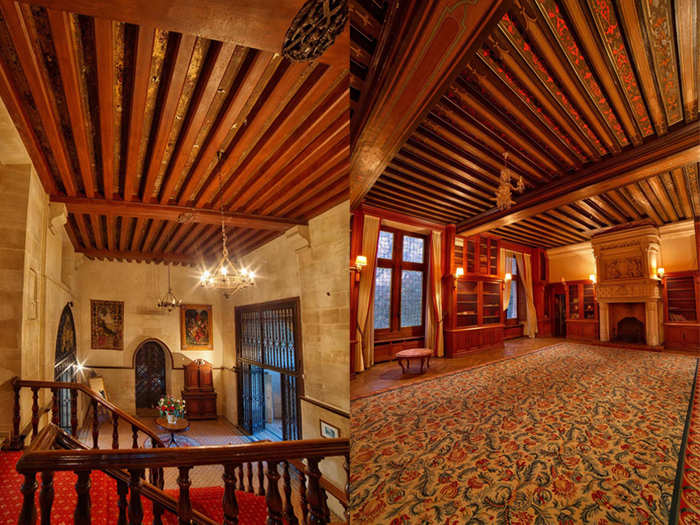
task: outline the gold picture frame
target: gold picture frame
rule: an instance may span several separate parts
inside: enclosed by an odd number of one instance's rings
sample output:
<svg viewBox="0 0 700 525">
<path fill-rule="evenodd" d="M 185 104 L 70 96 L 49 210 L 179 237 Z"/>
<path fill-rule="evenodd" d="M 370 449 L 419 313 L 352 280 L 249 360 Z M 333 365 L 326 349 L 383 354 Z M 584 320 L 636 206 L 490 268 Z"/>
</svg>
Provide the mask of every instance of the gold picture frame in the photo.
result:
<svg viewBox="0 0 700 525">
<path fill-rule="evenodd" d="M 200 304 L 183 304 L 180 308 L 180 316 L 181 350 L 213 350 L 213 331 L 212 306 Z"/>
</svg>

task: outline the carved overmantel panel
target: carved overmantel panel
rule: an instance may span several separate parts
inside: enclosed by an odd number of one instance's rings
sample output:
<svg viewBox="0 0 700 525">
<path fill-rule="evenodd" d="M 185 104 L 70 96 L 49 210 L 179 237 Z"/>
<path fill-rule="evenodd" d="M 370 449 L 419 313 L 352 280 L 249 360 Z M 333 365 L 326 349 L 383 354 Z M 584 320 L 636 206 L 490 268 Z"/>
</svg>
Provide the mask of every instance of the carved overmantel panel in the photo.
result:
<svg viewBox="0 0 700 525">
<path fill-rule="evenodd" d="M 662 309 L 662 290 L 660 280 L 657 276 L 657 268 L 661 267 L 660 252 L 660 236 L 657 228 L 653 225 L 646 224 L 611 230 L 595 236 L 591 240 L 595 258 L 597 274 L 596 297 L 600 305 L 599 311 L 601 340 L 605 341 L 609 340 L 610 326 L 609 303 L 643 303 L 645 310 L 645 327 L 647 344 L 654 347 L 663 343 Z"/>
</svg>

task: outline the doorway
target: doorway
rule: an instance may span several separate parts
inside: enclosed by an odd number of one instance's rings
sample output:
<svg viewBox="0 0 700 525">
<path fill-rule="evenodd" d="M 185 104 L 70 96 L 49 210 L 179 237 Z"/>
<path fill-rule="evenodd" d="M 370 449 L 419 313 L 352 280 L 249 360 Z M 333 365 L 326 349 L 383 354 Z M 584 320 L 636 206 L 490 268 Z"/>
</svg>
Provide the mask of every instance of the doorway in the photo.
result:
<svg viewBox="0 0 700 525">
<path fill-rule="evenodd" d="M 166 361 L 165 350 L 160 343 L 154 340 L 149 340 L 142 343 L 136 351 L 134 359 L 135 377 L 135 402 L 137 415 L 143 417 L 154 416 L 158 414 L 157 406 L 158 402 L 166 393 L 166 376 L 165 365 Z"/>
<path fill-rule="evenodd" d="M 68 303 L 63 309 L 59 323 L 56 342 L 55 356 L 54 379 L 57 382 L 75 382 L 77 364 L 76 353 L 76 337 L 74 320 L 71 308 L 72 303 Z M 70 432 L 71 426 L 71 395 L 69 389 L 58 389 L 59 418 L 59 425 L 65 432 Z"/>
<path fill-rule="evenodd" d="M 554 335 L 557 337 L 566 337 L 566 303 L 565 294 L 555 294 L 554 299 Z"/>
<path fill-rule="evenodd" d="M 301 439 L 299 419 L 299 399 L 303 392 L 300 324 L 299 317 L 299 298 L 240 307 L 236 307 L 237 359 L 239 412 L 239 426 L 248 434 L 258 434 L 261 438 L 277 440 L 290 440 Z"/>
</svg>

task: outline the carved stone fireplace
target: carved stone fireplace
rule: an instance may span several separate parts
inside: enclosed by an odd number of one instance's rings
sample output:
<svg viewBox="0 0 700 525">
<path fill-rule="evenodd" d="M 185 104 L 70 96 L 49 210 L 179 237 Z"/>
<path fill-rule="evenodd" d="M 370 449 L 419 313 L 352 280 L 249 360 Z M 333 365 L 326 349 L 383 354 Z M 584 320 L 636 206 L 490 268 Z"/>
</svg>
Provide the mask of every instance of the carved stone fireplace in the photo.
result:
<svg viewBox="0 0 700 525">
<path fill-rule="evenodd" d="M 662 304 L 662 293 L 660 281 L 656 275 L 656 270 L 660 265 L 659 231 L 653 224 L 640 226 L 617 228 L 592 237 L 597 273 L 596 296 L 599 303 L 600 335 L 601 341 L 617 341 L 646 344 L 650 346 L 658 346 L 663 343 Z"/>
</svg>

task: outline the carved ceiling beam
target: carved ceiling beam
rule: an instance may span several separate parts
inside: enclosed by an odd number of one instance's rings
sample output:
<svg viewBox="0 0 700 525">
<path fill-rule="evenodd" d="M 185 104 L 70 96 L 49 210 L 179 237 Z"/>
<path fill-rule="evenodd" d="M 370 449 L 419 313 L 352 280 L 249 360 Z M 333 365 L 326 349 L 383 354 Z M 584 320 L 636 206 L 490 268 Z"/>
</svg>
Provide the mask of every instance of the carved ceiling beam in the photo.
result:
<svg viewBox="0 0 700 525">
<path fill-rule="evenodd" d="M 52 196 L 51 201 L 65 203 L 70 213 L 77 214 L 91 214 L 95 216 L 105 215 L 114 217 L 118 216 L 186 223 L 196 223 L 217 225 L 222 222 L 219 210 L 174 206 L 170 206 L 122 201 L 109 201 L 100 199 L 76 198 L 57 196 Z M 284 231 L 297 224 L 307 224 L 305 221 L 276 217 L 225 212 L 223 216 L 225 225 L 260 230 L 267 230 Z"/>
<path fill-rule="evenodd" d="M 582 199 L 618 188 L 668 170 L 697 161 L 700 156 L 700 145 L 697 140 L 700 129 L 700 121 L 685 126 L 636 148 L 629 149 L 618 155 L 590 165 L 573 176 L 559 182 L 531 192 L 508 210 L 494 209 L 459 223 L 456 232 L 466 235 L 472 235 L 501 227 L 558 207 L 570 204 Z"/>
<path fill-rule="evenodd" d="M 442 0 L 434 2 L 401 3 L 389 13 L 390 20 L 384 32 L 392 37 L 382 41 L 374 57 L 382 67 L 376 68 L 373 78 L 369 79 L 357 117 L 358 127 L 354 128 L 350 173 L 351 179 L 351 205 L 356 206 L 369 191 L 394 156 L 458 74 L 462 72 L 465 66 L 512 2 L 508 0 L 475 3 L 456 0 Z M 435 61 L 437 55 L 443 59 Z"/>
</svg>

